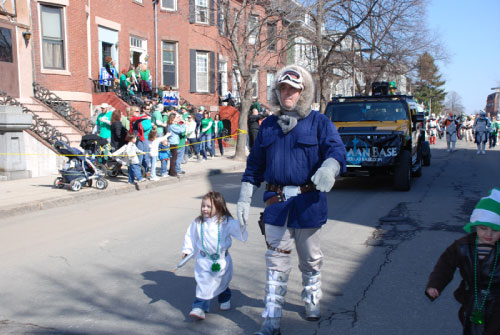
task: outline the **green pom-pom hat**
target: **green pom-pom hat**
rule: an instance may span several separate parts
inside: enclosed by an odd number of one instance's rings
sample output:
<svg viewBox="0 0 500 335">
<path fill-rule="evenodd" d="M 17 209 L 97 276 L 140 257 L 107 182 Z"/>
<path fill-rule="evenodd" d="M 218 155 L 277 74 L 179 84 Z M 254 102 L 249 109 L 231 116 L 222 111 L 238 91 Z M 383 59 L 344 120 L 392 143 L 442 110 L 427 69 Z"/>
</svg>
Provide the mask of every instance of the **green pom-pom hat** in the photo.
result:
<svg viewBox="0 0 500 335">
<path fill-rule="evenodd" d="M 500 231 L 500 188 L 495 188 L 490 191 L 489 197 L 484 197 L 480 199 L 472 213 L 470 220 L 468 224 L 464 226 L 464 230 L 470 234 L 472 226 L 483 225 L 489 227 L 493 230 Z"/>
</svg>

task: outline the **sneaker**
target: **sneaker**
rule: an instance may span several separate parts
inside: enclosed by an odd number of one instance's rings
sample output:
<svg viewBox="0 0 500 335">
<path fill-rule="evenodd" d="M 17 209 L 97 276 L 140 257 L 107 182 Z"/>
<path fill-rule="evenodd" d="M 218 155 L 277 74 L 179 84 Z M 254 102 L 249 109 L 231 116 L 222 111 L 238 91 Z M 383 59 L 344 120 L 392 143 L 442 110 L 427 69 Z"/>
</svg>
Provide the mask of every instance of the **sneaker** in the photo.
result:
<svg viewBox="0 0 500 335">
<path fill-rule="evenodd" d="M 185 174 L 185 171 L 181 170 L 182 171 L 178 171 L 177 173 L 183 175 Z"/>
<path fill-rule="evenodd" d="M 140 187 L 138 183 L 138 182 L 134 182 L 133 184 L 134 184 L 137 191 L 141 190 L 140 189 Z"/>
<path fill-rule="evenodd" d="M 481 152 L 479 149 L 477 152 L 478 156 Z"/>
<path fill-rule="evenodd" d="M 221 303 L 220 306 L 219 304 L 220 310 L 225 311 L 230 310 L 231 306 L 230 301 L 226 301 L 228 302 Z"/>
<path fill-rule="evenodd" d="M 161 179 L 158 177 L 154 177 L 149 179 L 152 181 L 157 181 Z"/>
<path fill-rule="evenodd" d="M 205 312 L 200 308 L 193 308 L 189 314 L 189 315 L 191 318 L 201 320 L 205 320 Z"/>
<path fill-rule="evenodd" d="M 137 183 L 141 183 L 146 181 L 146 178 L 143 178 L 139 180 L 138 179 Z"/>
<path fill-rule="evenodd" d="M 448 154 L 450 151 L 450 149 L 447 149 Z"/>
<path fill-rule="evenodd" d="M 167 174 L 163 175 L 161 175 L 161 178 L 167 178 L 170 176 Z"/>
<path fill-rule="evenodd" d="M 482 154 L 484 155 L 486 153 L 485 150 L 482 150 Z"/>
</svg>

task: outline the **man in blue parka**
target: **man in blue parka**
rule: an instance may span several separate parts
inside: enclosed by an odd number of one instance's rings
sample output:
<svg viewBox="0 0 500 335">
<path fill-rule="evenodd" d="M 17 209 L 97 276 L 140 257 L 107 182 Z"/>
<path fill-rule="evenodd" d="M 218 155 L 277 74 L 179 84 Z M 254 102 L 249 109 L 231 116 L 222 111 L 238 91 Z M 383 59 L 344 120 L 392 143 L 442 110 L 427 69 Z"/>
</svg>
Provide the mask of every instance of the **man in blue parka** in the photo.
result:
<svg viewBox="0 0 500 335">
<path fill-rule="evenodd" d="M 267 182 L 264 197 L 266 206 L 263 216 L 265 236 L 267 247 L 266 258 L 267 274 L 264 321 L 260 330 L 254 334 L 267 335 L 276 335 L 280 333 L 280 323 L 289 274 L 291 270 L 291 251 L 295 246 L 299 259 L 299 268 L 302 273 L 303 287 L 302 298 L 305 303 L 306 320 L 316 320 L 320 319 L 321 277 L 322 253 L 320 247 L 320 227 L 327 222 L 327 203 L 326 194 L 333 186 L 336 176 L 345 171 L 345 147 L 333 123 L 321 113 L 310 110 L 314 97 L 314 84 L 310 73 L 300 66 L 292 65 L 284 68 L 279 72 L 273 85 L 272 105 L 279 110 L 262 122 L 256 140 L 248 158 L 237 205 L 237 214 L 241 224 L 247 223 L 251 200 L 255 190 L 263 181 Z"/>
</svg>

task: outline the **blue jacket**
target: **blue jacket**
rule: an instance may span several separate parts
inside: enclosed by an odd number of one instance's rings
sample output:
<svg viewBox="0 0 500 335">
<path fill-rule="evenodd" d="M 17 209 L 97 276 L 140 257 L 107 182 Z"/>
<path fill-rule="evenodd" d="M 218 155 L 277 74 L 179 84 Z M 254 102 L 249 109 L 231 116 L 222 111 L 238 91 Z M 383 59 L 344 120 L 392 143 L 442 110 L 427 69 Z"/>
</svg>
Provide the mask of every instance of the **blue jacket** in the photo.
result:
<svg viewBox="0 0 500 335">
<path fill-rule="evenodd" d="M 311 178 L 326 158 L 333 158 L 339 162 L 341 169 L 340 173 L 345 172 L 346 166 L 346 153 L 344 145 L 333 123 L 322 114 L 313 110 L 306 118 L 299 120 L 296 126 L 285 136 L 277 122 L 278 118 L 274 115 L 266 118 L 260 128 L 254 145 L 247 160 L 247 166 L 242 178 L 242 182 L 248 182 L 259 187 L 262 182 L 284 186 L 289 185 L 299 186 L 311 182 Z M 274 204 L 267 207 L 264 212 L 264 223 L 279 226 L 285 225 L 288 216 L 288 228 L 314 228 L 319 227 L 327 222 L 327 201 L 325 192 L 311 191 L 291 198 L 287 201 Z M 275 192 L 265 191 L 264 196 L 264 201 L 275 195 Z"/>
<path fill-rule="evenodd" d="M 160 142 L 159 147 L 158 156 L 160 160 L 170 159 L 171 155 L 169 148 L 169 145 L 165 145 L 161 143 Z"/>
<path fill-rule="evenodd" d="M 169 138 L 168 138 L 170 145 L 175 146 L 179 145 L 180 139 L 180 135 L 186 131 L 186 127 L 183 123 L 183 125 L 175 124 L 175 123 L 168 126 L 168 130 L 171 134 Z"/>
</svg>

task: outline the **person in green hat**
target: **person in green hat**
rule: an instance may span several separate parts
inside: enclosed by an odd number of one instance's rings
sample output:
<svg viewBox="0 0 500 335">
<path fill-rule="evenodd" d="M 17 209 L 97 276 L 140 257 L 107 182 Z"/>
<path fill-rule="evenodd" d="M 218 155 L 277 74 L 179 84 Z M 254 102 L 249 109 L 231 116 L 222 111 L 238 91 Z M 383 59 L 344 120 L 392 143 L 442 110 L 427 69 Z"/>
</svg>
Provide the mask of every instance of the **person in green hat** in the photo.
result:
<svg viewBox="0 0 500 335">
<path fill-rule="evenodd" d="M 464 230 L 469 234 L 457 240 L 441 255 L 430 276 L 425 292 L 428 297 L 432 301 L 439 297 L 442 292 L 452 279 L 457 267 L 462 278 L 461 284 L 454 293 L 455 298 L 461 305 L 459 312 L 459 317 L 464 329 L 463 334 L 478 334 L 489 335 L 500 334 L 500 320 L 498 316 L 500 312 L 500 248 L 499 244 L 500 234 L 500 188 L 493 188 L 488 196 L 480 199 L 473 211 L 469 223 L 465 225 Z"/>
<path fill-rule="evenodd" d="M 397 85 L 396 87 L 396 82 L 394 81 L 390 81 L 389 84 L 389 95 L 396 95 Z"/>
</svg>

